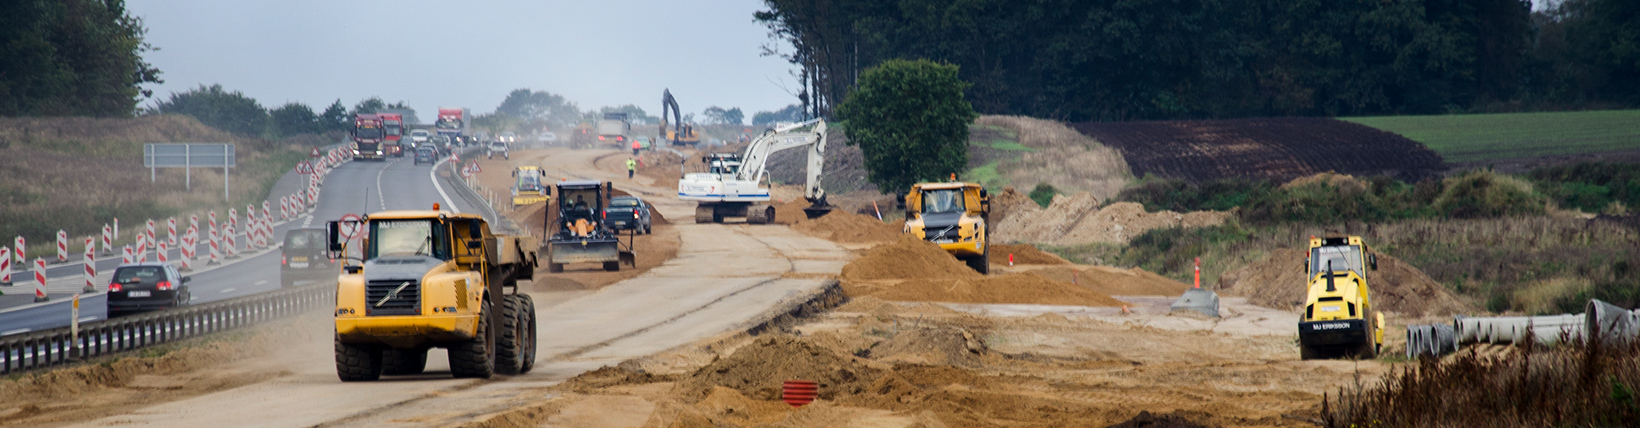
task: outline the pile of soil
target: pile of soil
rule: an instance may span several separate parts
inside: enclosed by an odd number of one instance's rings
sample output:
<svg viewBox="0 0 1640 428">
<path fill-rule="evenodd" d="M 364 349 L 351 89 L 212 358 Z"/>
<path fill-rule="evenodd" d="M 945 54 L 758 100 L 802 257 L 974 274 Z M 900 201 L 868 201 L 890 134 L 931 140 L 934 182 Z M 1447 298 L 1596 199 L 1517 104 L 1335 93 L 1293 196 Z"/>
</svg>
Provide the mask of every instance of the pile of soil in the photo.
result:
<svg viewBox="0 0 1640 428">
<path fill-rule="evenodd" d="M 843 267 L 840 278 L 857 281 L 886 280 L 977 278 L 983 276 L 968 267 L 935 244 L 909 235 L 901 235 L 893 244 L 876 246 L 857 259 Z"/>
<path fill-rule="evenodd" d="M 1034 245 L 1026 244 L 993 244 L 990 251 L 995 264 L 1007 264 L 1009 255 L 1013 255 L 1013 263 L 1017 265 L 1063 265 L 1072 263 L 1056 255 L 1041 250 Z"/>
<path fill-rule="evenodd" d="M 1029 271 L 1052 280 L 1072 283 L 1095 292 L 1113 296 L 1142 295 L 1178 296 L 1192 286 L 1136 267 L 1128 269 L 1102 266 L 1053 266 Z"/>
<path fill-rule="evenodd" d="M 644 384 L 650 383 L 674 381 L 677 377 L 673 375 L 663 375 L 651 373 L 625 366 L 605 366 L 596 370 L 585 372 L 561 383 L 555 387 L 577 392 L 586 393 L 600 389 L 614 386 Z"/>
<path fill-rule="evenodd" d="M 989 220 L 993 225 L 1000 225 L 1016 208 L 1026 204 L 1036 205 L 1035 201 L 1031 200 L 1026 194 L 1019 192 L 1012 187 L 1005 187 L 1003 191 L 995 195 L 991 195 L 991 212 Z"/>
<path fill-rule="evenodd" d="M 981 357 L 987 353 L 988 349 L 973 333 L 958 327 L 937 326 L 932 328 L 916 328 L 900 332 L 889 339 L 872 346 L 867 353 L 869 357 L 879 361 L 901 363 L 978 367 L 981 363 Z"/>
<path fill-rule="evenodd" d="M 1442 316 L 1474 312 L 1474 308 L 1416 268 L 1384 253 L 1377 253 L 1379 270 L 1369 272 L 1373 303 L 1378 310 L 1413 316 Z M 1273 251 L 1264 259 L 1221 275 L 1220 287 L 1230 294 L 1245 296 L 1253 304 L 1280 309 L 1292 309 L 1302 305 L 1307 293 L 1305 272 L 1301 268 L 1306 254 L 1306 250 L 1286 248 Z"/>
<path fill-rule="evenodd" d="M 894 282 L 885 281 L 871 282 L 843 282 L 843 290 L 852 297 L 868 295 L 886 300 L 989 304 L 1036 304 L 1108 307 L 1120 306 L 1124 303 L 1107 295 L 1066 282 L 1052 280 L 1033 273 L 1022 273 L 963 279 L 917 279 Z"/>
<path fill-rule="evenodd" d="M 675 391 L 690 401 L 706 398 L 714 387 L 726 387 L 737 391 L 754 400 L 779 400 L 783 381 L 796 379 L 814 381 L 819 385 L 819 399 L 834 400 L 840 395 L 857 395 L 866 393 L 874 381 L 882 375 L 882 371 L 871 367 L 857 357 L 845 356 L 797 337 L 787 336 L 771 336 L 761 338 L 738 349 L 732 354 L 684 376 L 675 387 Z"/>
<path fill-rule="evenodd" d="M 792 229 L 814 236 L 840 243 L 882 243 L 891 242 L 903 236 L 903 222 L 886 223 L 871 216 L 845 212 L 835 211 L 817 219 L 802 221 L 792 225 Z M 777 219 L 781 214 L 781 209 L 777 207 Z M 802 217 L 803 213 L 799 208 L 797 214 Z"/>
<path fill-rule="evenodd" d="M 1101 209 L 1098 200 L 1090 194 L 1084 193 L 1072 196 L 1057 195 L 1047 209 L 1041 208 L 1031 201 L 1016 202 L 1005 209 L 1010 213 L 997 225 L 992 238 L 1002 242 L 1028 242 L 1058 245 L 1075 245 L 1093 242 L 1125 243 L 1133 237 L 1152 229 L 1179 227 L 1190 228 L 1221 225 L 1231 214 L 1227 212 L 1209 211 L 1178 213 L 1170 211 L 1146 212 L 1141 204 L 1126 202 L 1112 204 Z"/>
<path fill-rule="evenodd" d="M 812 204 L 805 200 L 799 199 L 788 202 L 775 204 L 776 213 L 775 224 L 794 225 L 800 223 L 809 221 L 803 209 L 808 207 Z"/>
</svg>

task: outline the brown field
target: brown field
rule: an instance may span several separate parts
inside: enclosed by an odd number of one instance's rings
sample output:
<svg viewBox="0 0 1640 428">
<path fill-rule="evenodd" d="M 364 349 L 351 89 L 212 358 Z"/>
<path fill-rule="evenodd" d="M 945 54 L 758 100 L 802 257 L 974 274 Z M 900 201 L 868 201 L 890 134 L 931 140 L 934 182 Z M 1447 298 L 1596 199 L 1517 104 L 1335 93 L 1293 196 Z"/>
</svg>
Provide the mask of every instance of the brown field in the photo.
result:
<svg viewBox="0 0 1640 428">
<path fill-rule="evenodd" d="M 1074 129 L 1121 151 L 1135 176 L 1152 175 L 1198 182 L 1226 178 L 1245 178 L 1284 181 L 1329 171 L 1358 176 L 1389 175 L 1409 182 L 1433 176 L 1445 170 L 1442 158 L 1422 144 L 1395 134 L 1352 123 L 1324 118 L 1259 118 L 1248 119 L 1185 121 L 1163 121 L 1073 124 Z"/>
</svg>

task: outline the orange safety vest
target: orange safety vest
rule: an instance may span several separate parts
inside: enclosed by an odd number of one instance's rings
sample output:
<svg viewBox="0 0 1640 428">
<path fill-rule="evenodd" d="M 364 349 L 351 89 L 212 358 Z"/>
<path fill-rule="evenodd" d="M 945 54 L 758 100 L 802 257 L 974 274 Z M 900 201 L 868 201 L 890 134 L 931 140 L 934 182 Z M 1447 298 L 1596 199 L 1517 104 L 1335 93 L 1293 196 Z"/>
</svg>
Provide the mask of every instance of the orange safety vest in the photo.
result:
<svg viewBox="0 0 1640 428">
<path fill-rule="evenodd" d="M 639 141 L 635 140 L 633 140 L 632 147 L 634 149 L 641 149 L 641 146 Z"/>
</svg>

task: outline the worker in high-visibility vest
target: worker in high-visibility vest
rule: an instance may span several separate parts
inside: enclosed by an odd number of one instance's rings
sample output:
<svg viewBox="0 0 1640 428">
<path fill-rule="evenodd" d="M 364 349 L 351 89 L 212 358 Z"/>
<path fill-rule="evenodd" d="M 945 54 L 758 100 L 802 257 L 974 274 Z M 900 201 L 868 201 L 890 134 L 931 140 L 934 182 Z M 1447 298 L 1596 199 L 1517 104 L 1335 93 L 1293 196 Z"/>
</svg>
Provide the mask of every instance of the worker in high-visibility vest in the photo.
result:
<svg viewBox="0 0 1640 428">
<path fill-rule="evenodd" d="M 635 169 L 637 165 L 637 161 L 630 157 L 626 162 L 628 169 L 629 175 L 629 179 L 634 178 L 635 173 Z"/>
</svg>

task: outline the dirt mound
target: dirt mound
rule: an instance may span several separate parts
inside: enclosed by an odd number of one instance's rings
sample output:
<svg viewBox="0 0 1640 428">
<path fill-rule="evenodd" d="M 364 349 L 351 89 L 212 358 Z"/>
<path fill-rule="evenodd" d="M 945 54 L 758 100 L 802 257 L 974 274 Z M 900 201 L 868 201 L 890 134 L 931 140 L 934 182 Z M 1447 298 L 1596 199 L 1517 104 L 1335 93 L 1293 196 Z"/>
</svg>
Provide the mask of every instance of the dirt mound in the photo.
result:
<svg viewBox="0 0 1640 428">
<path fill-rule="evenodd" d="M 1035 206 L 1036 202 L 1032 200 L 1025 194 L 1019 192 L 1012 187 L 1005 187 L 1003 191 L 995 195 L 991 196 L 991 201 L 992 209 L 989 220 L 994 224 L 999 225 L 1020 206 L 1027 203 Z"/>
<path fill-rule="evenodd" d="M 676 376 L 666 375 L 659 375 L 632 368 L 621 366 L 604 366 L 599 369 L 583 373 L 563 382 L 555 387 L 583 393 L 613 386 L 641 384 L 672 381 L 676 380 Z"/>
<path fill-rule="evenodd" d="M 1033 273 L 1024 273 L 963 278 L 917 279 L 899 281 L 845 281 L 842 285 L 845 292 L 851 296 L 874 296 L 881 299 L 896 301 L 918 301 L 991 304 L 1040 304 L 1094 306 L 1121 306 L 1121 302 L 1107 295 L 1065 282 L 1052 280 Z"/>
<path fill-rule="evenodd" d="M 997 225 L 992 238 L 1002 242 L 1025 242 L 1061 245 L 1075 245 L 1093 242 L 1125 243 L 1133 237 L 1152 229 L 1176 227 L 1202 227 L 1222 224 L 1229 216 L 1228 212 L 1205 211 L 1180 214 L 1170 211 L 1146 212 L 1141 204 L 1128 202 L 1115 203 L 1098 209 L 1099 201 L 1090 194 L 1083 193 L 1073 196 L 1057 195 L 1047 209 L 1039 208 L 1033 201 L 1015 202 L 1007 210 L 1011 213 Z"/>
<path fill-rule="evenodd" d="M 814 236 L 841 243 L 882 243 L 891 242 L 903 236 L 903 223 L 885 223 L 871 216 L 845 212 L 835 211 L 817 219 L 800 221 L 791 227 L 796 230 Z M 780 208 L 776 208 L 777 218 L 781 215 Z M 804 215 L 799 208 L 798 215 Z"/>
<path fill-rule="evenodd" d="M 1036 246 L 1027 244 L 996 244 L 991 247 L 991 252 L 994 256 L 994 262 L 1000 264 L 1007 264 L 1009 255 L 1013 255 L 1013 262 L 1017 265 L 1055 265 L 1070 264 L 1072 263 L 1056 255 L 1040 250 Z"/>
<path fill-rule="evenodd" d="M 907 235 L 902 235 L 894 243 L 873 248 L 856 260 L 844 266 L 841 275 L 843 279 L 860 281 L 879 280 L 946 278 L 976 278 L 981 276 L 935 244 Z"/>
<path fill-rule="evenodd" d="M 879 343 L 869 349 L 869 357 L 878 361 L 916 364 L 949 365 L 968 367 L 977 367 L 980 363 L 980 357 L 987 353 L 988 349 L 973 333 L 961 328 L 940 326 L 931 328 L 918 328 L 900 332 L 889 339 Z"/>
<path fill-rule="evenodd" d="M 803 209 L 811 205 L 808 201 L 800 199 L 789 202 L 775 204 L 776 214 L 775 223 L 779 224 L 792 225 L 809 221 Z"/>
<path fill-rule="evenodd" d="M 1473 308 L 1416 268 L 1386 254 L 1378 253 L 1378 270 L 1369 272 L 1373 302 L 1379 310 L 1414 316 L 1470 313 Z M 1262 306 L 1280 309 L 1292 309 L 1302 305 L 1307 293 L 1305 272 L 1300 268 L 1307 252 L 1299 249 L 1277 249 L 1264 259 L 1227 273 L 1221 277 L 1220 286 L 1226 293 L 1248 297 L 1249 302 Z"/>
<path fill-rule="evenodd" d="M 771 336 L 759 339 L 738 349 L 728 357 L 720 359 L 687 375 L 677 383 L 675 390 L 692 401 L 696 396 L 704 400 L 715 387 L 721 386 L 733 389 L 754 400 L 779 400 L 783 381 L 797 379 L 818 382 L 820 399 L 833 400 L 839 395 L 856 395 L 864 393 L 881 374 L 880 370 L 869 367 L 857 358 L 842 355 L 799 338 L 788 336 Z"/>
<path fill-rule="evenodd" d="M 1107 428 L 1206 428 L 1205 425 L 1199 424 L 1177 414 L 1153 414 L 1147 411 L 1141 411 L 1137 416 L 1124 422 L 1108 426 Z"/>
<path fill-rule="evenodd" d="M 1123 269 L 1101 266 L 1057 266 L 1032 270 L 1031 272 L 1052 280 L 1072 283 L 1095 292 L 1113 296 L 1130 295 L 1149 295 L 1178 296 L 1191 286 L 1139 268 Z"/>
</svg>

